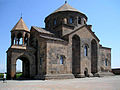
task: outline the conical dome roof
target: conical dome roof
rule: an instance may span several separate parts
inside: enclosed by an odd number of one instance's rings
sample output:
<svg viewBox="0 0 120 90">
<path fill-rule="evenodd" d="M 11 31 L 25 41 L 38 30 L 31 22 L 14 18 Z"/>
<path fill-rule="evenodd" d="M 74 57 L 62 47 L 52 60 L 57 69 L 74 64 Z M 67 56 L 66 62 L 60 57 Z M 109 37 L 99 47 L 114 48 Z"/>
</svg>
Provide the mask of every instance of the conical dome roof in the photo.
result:
<svg viewBox="0 0 120 90">
<path fill-rule="evenodd" d="M 83 13 L 69 5 L 66 1 L 65 4 L 64 4 L 52 13 L 48 16 L 46 18 L 56 13 L 61 12 L 71 11 L 72 12 L 77 12 L 83 15 L 83 17 L 84 15 L 87 21 L 87 16 Z"/>
<path fill-rule="evenodd" d="M 72 7 L 67 3 L 66 3 L 59 8 L 52 13 L 54 13 L 62 11 L 71 11 L 80 12 L 78 10 Z"/>
<path fill-rule="evenodd" d="M 11 31 L 22 30 L 28 31 L 29 33 L 29 30 L 25 23 L 24 22 L 22 18 L 22 16 L 19 21 L 17 23 L 13 28 Z"/>
</svg>

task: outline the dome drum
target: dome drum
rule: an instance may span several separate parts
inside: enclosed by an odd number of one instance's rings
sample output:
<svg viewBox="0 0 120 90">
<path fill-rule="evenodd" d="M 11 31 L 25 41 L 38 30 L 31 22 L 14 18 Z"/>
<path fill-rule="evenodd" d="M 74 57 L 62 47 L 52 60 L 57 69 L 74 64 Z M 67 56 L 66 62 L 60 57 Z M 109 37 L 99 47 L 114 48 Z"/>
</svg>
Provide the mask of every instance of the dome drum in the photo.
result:
<svg viewBox="0 0 120 90">
<path fill-rule="evenodd" d="M 49 15 L 51 16 L 46 17 L 45 21 L 46 27 L 46 29 L 51 30 L 52 30 L 57 26 L 64 24 L 65 24 L 76 27 L 80 25 L 82 25 L 86 24 L 87 20 L 87 18 L 82 14 L 77 12 L 69 11 L 62 11 L 64 12 L 59 12 Z"/>
</svg>

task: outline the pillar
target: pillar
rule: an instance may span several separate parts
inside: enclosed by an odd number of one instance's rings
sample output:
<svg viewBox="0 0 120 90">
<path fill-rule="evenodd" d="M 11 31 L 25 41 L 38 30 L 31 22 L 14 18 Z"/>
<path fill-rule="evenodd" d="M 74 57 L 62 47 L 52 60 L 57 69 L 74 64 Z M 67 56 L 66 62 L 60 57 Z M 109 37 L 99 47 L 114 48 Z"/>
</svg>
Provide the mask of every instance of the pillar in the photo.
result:
<svg viewBox="0 0 120 90">
<path fill-rule="evenodd" d="M 24 38 L 25 40 L 25 32 L 23 32 L 22 39 L 22 45 L 25 45 Z"/>
<path fill-rule="evenodd" d="M 15 45 L 17 45 L 17 33 L 15 33 Z"/>
<path fill-rule="evenodd" d="M 28 34 L 28 39 L 27 44 L 29 47 L 30 39 L 30 34 Z"/>
<path fill-rule="evenodd" d="M 13 35 L 11 35 L 11 47 L 14 43 L 12 42 L 14 42 L 13 37 Z"/>
<path fill-rule="evenodd" d="M 16 75 L 16 63 L 12 64 L 11 65 L 11 79 L 15 79 Z"/>
<path fill-rule="evenodd" d="M 80 17 L 76 17 L 76 24 L 78 27 L 78 18 Z"/>
</svg>

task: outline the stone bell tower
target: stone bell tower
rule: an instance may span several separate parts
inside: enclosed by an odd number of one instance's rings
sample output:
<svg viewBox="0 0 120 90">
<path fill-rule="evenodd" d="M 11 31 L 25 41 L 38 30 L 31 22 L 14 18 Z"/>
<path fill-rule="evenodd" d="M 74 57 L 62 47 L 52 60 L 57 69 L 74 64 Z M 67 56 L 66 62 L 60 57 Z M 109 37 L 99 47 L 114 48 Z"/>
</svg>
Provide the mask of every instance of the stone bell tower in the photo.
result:
<svg viewBox="0 0 120 90">
<path fill-rule="evenodd" d="M 22 18 L 22 16 L 19 21 L 17 23 L 13 28 L 11 31 L 11 45 L 9 49 L 7 51 L 7 78 L 10 79 L 16 79 L 16 63 L 19 58 L 22 62 L 22 76 L 25 78 L 29 78 L 35 75 L 35 71 L 30 72 L 32 71 L 30 70 L 34 70 L 35 66 L 35 60 L 34 51 L 35 51 L 32 47 L 31 48 L 29 44 L 30 38 L 30 32 L 28 28 L 25 24 Z"/>
<path fill-rule="evenodd" d="M 30 32 L 26 25 L 25 24 L 22 18 L 22 16 L 18 22 L 11 31 L 11 46 L 16 45 L 20 46 L 19 45 L 23 46 L 27 46 L 25 45 L 29 46 Z"/>
</svg>

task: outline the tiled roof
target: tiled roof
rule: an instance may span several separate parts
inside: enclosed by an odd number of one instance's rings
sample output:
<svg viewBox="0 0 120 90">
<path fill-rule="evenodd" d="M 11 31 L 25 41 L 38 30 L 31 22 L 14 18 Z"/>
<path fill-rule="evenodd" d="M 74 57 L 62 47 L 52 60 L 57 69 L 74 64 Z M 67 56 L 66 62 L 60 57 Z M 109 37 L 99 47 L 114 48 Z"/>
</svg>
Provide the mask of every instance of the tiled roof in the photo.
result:
<svg viewBox="0 0 120 90">
<path fill-rule="evenodd" d="M 18 30 L 22 30 L 29 31 L 28 27 L 27 27 L 22 18 L 22 16 L 19 21 L 17 23 L 13 28 L 11 31 Z"/>
<path fill-rule="evenodd" d="M 32 26 L 34 29 L 41 33 L 52 34 L 54 34 L 42 28 L 34 26 Z"/>
</svg>

